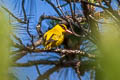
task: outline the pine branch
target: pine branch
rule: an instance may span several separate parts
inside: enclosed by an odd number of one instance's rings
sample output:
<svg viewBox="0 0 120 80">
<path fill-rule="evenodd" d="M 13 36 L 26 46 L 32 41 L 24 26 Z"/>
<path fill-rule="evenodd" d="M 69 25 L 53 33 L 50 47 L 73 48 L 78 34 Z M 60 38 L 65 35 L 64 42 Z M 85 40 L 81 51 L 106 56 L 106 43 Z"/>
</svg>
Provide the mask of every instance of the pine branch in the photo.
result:
<svg viewBox="0 0 120 80">
<path fill-rule="evenodd" d="M 21 20 L 23 19 L 20 19 L 17 17 L 9 10 L 3 6 L 2 7 L 5 11 L 9 13 L 9 15 L 10 15 L 14 18 L 20 23 L 22 23 L 26 24 L 26 22 L 24 21 Z"/>
<path fill-rule="evenodd" d="M 74 61 L 76 60 L 70 61 L 61 61 L 63 62 L 59 61 L 55 61 L 43 60 L 37 60 L 35 61 L 29 61 L 25 63 L 15 63 L 11 64 L 11 66 L 18 67 L 28 67 L 42 64 L 47 65 L 56 65 L 62 67 L 76 67 L 77 63 L 81 63 L 78 65 L 83 66 L 87 66 L 85 65 L 93 66 L 94 65 L 95 67 L 95 62 L 93 61 L 80 61 L 82 62 L 78 61 Z"/>
</svg>

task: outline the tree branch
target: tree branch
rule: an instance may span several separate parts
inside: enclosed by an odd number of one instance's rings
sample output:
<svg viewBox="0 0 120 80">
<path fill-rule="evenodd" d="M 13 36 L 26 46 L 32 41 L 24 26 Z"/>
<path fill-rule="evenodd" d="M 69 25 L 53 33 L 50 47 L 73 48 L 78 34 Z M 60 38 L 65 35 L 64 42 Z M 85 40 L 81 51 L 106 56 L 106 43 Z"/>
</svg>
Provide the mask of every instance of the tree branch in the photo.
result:
<svg viewBox="0 0 120 80">
<path fill-rule="evenodd" d="M 54 52 L 62 54 L 70 54 L 68 55 L 76 54 L 87 57 L 92 58 L 96 58 L 96 56 L 92 54 L 88 53 L 83 52 L 85 51 L 77 50 L 72 50 L 62 49 L 48 50 L 34 49 L 34 50 L 29 48 L 29 47 L 24 50 L 27 50 L 25 51 L 38 53 L 43 52 Z"/>
<path fill-rule="evenodd" d="M 59 17 L 53 16 L 49 16 L 42 14 L 44 15 L 40 16 L 38 24 L 41 24 L 42 20 L 47 19 L 56 20 L 60 21 L 65 20 Z"/>
<path fill-rule="evenodd" d="M 60 64 L 60 62 L 58 61 L 53 61 L 43 60 L 40 60 L 36 61 L 29 61 L 26 63 L 14 63 L 10 66 L 12 66 L 16 67 L 14 66 L 19 67 L 27 67 L 41 64 L 48 65 L 53 65 Z"/>
<path fill-rule="evenodd" d="M 59 61 L 55 61 L 43 60 L 38 60 L 36 61 L 29 61 L 25 63 L 15 63 L 11 64 L 11 66 L 18 67 L 30 67 L 31 66 L 43 64 L 44 65 L 56 65 L 62 67 L 76 67 L 77 63 L 81 63 L 79 64 L 80 66 L 78 67 L 86 65 L 91 65 L 91 66 L 95 65 L 95 62 L 93 61 L 80 61 L 82 62 L 78 61 L 74 61 L 76 60 L 70 61 L 61 61 L 63 62 Z"/>
<path fill-rule="evenodd" d="M 63 19 L 58 17 L 53 16 L 49 16 L 42 14 L 44 15 L 40 16 L 39 21 L 36 27 L 36 29 L 39 35 L 39 37 L 42 37 L 43 34 L 41 30 L 41 25 L 43 20 L 48 19 L 61 21 L 65 21 Z"/>
</svg>

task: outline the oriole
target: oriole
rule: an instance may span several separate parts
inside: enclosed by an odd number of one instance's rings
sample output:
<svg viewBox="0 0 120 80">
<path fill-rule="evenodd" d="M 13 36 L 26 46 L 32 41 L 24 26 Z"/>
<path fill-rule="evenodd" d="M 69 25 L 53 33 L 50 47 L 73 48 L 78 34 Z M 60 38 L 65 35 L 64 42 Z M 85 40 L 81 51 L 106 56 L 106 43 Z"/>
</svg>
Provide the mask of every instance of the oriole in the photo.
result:
<svg viewBox="0 0 120 80">
<path fill-rule="evenodd" d="M 45 48 L 43 48 L 48 50 L 54 47 L 56 47 L 62 44 L 62 43 L 64 39 L 64 33 L 68 33 L 72 34 L 73 33 L 69 30 L 68 30 L 66 25 L 64 24 L 58 24 L 44 34 L 43 39 L 44 39 L 44 43 L 43 44 Z"/>
</svg>

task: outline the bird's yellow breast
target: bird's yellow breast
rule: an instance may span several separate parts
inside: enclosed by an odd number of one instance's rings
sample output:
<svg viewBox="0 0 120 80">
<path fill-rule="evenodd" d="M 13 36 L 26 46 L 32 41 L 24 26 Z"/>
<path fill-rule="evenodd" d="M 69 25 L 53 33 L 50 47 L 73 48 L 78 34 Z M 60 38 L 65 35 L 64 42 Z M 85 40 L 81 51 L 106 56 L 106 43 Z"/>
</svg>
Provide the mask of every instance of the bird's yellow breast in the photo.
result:
<svg viewBox="0 0 120 80">
<path fill-rule="evenodd" d="M 62 44 L 63 40 L 64 40 L 64 36 L 63 32 L 65 32 L 59 27 L 61 26 L 57 25 L 55 27 L 48 31 L 44 34 L 44 43 L 45 49 L 50 49 L 54 47 L 56 47 Z"/>
</svg>

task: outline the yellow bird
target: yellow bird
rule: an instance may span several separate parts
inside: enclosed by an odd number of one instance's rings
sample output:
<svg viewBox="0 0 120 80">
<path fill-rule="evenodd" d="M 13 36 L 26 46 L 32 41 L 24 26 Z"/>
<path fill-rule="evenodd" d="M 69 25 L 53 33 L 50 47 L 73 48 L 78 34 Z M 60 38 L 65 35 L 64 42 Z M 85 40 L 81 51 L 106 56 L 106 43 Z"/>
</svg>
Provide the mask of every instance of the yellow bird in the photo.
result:
<svg viewBox="0 0 120 80">
<path fill-rule="evenodd" d="M 44 43 L 42 44 L 46 47 L 44 49 L 50 50 L 51 48 L 56 47 L 62 44 L 62 43 L 64 39 L 64 33 L 68 33 L 72 34 L 73 33 L 69 30 L 68 30 L 66 25 L 64 24 L 58 24 L 44 34 L 43 39 L 44 37 Z"/>
</svg>

